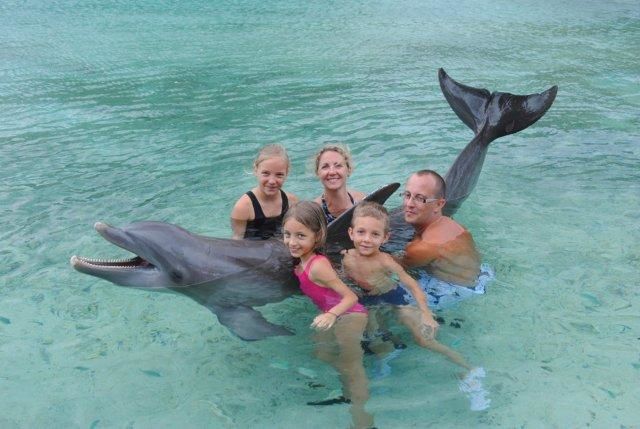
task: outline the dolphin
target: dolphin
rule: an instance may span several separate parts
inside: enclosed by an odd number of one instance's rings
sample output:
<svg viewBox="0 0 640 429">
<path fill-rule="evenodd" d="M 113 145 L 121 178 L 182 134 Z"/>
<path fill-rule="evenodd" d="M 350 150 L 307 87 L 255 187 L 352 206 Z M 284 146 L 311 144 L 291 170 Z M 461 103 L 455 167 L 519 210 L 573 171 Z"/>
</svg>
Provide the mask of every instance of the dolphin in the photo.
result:
<svg viewBox="0 0 640 429">
<path fill-rule="evenodd" d="M 71 257 L 70 264 L 77 271 L 104 279 L 120 286 L 179 293 L 188 296 L 214 313 L 221 324 L 242 339 L 247 341 L 258 340 L 271 336 L 294 334 L 289 329 L 269 322 L 253 307 L 281 301 L 290 296 L 299 292 L 298 283 L 293 273 L 293 259 L 281 239 L 275 238 L 260 241 L 223 239 L 194 234 L 176 225 L 162 222 L 142 221 L 119 228 L 99 222 L 93 225 L 97 232 L 107 241 L 136 255 L 132 258 L 121 260 L 106 260 L 85 258 L 75 255 Z M 348 246 L 348 229 L 353 208 L 337 219 L 329 226 L 326 251 L 335 260 L 340 249 Z M 387 198 L 399 188 L 399 183 L 391 183 L 366 196 L 366 200 L 384 204 Z"/>
<path fill-rule="evenodd" d="M 97 222 L 95 228 L 106 240 L 137 255 L 125 261 L 104 261 L 76 256 L 71 257 L 71 265 L 76 270 L 124 286 L 181 293 L 210 309 L 217 317 L 220 323 L 243 340 L 259 340 L 272 336 L 293 334 L 289 329 L 269 322 L 253 307 L 278 302 L 298 292 L 290 254 L 279 239 L 257 241 L 220 239 L 193 234 L 178 226 L 160 222 L 136 222 L 122 228 L 117 228 Z M 478 180 L 489 145 L 494 139 L 526 129 L 543 116 L 553 103 L 557 92 L 557 85 L 539 94 L 516 95 L 476 88 L 461 84 L 449 77 L 443 69 L 439 69 L 438 74 L 441 90 L 453 110 L 462 121 L 474 131 L 474 137 L 461 152 L 445 175 L 447 204 L 444 213 L 452 215 L 473 190 Z M 327 249 L 328 256 L 336 261 L 339 249 L 351 247 L 347 232 L 353 212 L 353 207 L 329 225 Z M 391 241 L 384 247 L 388 249 L 401 248 L 411 237 L 414 228 L 405 223 L 400 208 L 391 212 Z M 370 194 L 364 199 L 383 203 L 400 185 L 394 182 Z"/>
<path fill-rule="evenodd" d="M 292 335 L 287 328 L 270 323 L 253 307 L 281 301 L 297 292 L 297 284 L 293 275 L 293 266 L 291 256 L 281 241 L 273 239 L 263 241 L 237 240 L 214 238 L 194 234 L 176 225 L 161 222 L 141 221 L 119 228 L 98 222 L 93 227 L 106 240 L 136 255 L 128 260 L 102 260 L 86 258 L 74 255 L 70 262 L 73 268 L 80 272 L 102 278 L 118 285 L 150 290 L 172 291 L 186 295 L 216 314 L 220 323 L 244 340 L 256 340 L 275 335 Z"/>
</svg>

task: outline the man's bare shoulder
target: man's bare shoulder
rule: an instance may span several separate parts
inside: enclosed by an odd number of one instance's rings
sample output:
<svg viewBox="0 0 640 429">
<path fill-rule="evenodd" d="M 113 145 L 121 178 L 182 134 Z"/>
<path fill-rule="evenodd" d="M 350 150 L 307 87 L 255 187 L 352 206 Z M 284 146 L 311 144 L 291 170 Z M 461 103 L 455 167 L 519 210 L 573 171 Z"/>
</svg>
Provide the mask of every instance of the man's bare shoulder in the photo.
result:
<svg viewBox="0 0 640 429">
<path fill-rule="evenodd" d="M 468 232 L 466 228 L 454 220 L 443 215 L 442 218 L 423 231 L 420 238 L 423 243 L 437 245 L 446 243 L 460 236 L 460 235 Z"/>
<path fill-rule="evenodd" d="M 456 228 L 462 230 L 467 230 L 464 226 L 453 219 L 447 216 L 443 216 L 443 225 L 444 223 L 447 227 Z"/>
</svg>

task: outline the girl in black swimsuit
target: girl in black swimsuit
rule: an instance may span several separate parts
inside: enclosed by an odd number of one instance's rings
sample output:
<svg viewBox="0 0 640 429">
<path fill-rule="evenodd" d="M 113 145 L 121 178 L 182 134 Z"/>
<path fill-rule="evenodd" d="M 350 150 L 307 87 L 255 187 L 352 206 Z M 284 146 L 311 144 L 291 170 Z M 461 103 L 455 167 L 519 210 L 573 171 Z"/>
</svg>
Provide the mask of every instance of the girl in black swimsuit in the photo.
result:
<svg viewBox="0 0 640 429">
<path fill-rule="evenodd" d="M 254 173 L 258 182 L 257 186 L 243 195 L 236 203 L 231 213 L 231 223 L 234 239 L 243 239 L 263 240 L 281 234 L 281 228 L 282 218 L 289 206 L 297 202 L 297 197 L 291 193 L 286 193 L 281 189 L 288 175 L 290 163 L 285 149 L 281 145 L 273 144 L 262 147 L 254 162 Z"/>
</svg>

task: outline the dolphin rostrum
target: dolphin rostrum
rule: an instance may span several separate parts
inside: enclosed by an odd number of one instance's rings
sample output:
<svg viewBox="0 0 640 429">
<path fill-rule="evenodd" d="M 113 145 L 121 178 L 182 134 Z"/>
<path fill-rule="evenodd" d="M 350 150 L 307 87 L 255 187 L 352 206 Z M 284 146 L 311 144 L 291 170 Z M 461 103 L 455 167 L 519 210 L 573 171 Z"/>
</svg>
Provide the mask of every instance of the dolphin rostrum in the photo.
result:
<svg viewBox="0 0 640 429">
<path fill-rule="evenodd" d="M 280 301 L 298 292 L 290 254 L 281 241 L 277 239 L 258 241 L 212 238 L 193 234 L 177 226 L 160 222 L 137 222 L 122 228 L 115 228 L 99 222 L 94 227 L 106 240 L 138 255 L 126 261 L 102 261 L 75 256 L 71 257 L 71 266 L 80 272 L 99 277 L 119 285 L 146 289 L 169 290 L 187 295 L 216 314 L 220 323 L 244 340 L 257 340 L 272 336 L 293 334 L 287 328 L 270 323 L 252 307 Z M 474 131 L 475 136 L 460 153 L 445 176 L 447 204 L 444 212 L 449 215 L 454 213 L 475 187 L 490 143 L 497 138 L 523 130 L 543 116 L 554 101 L 557 91 L 556 85 L 543 93 L 521 96 L 475 88 L 457 83 L 440 68 L 439 79 L 441 88 L 451 107 L 461 120 Z M 340 249 L 349 246 L 349 239 L 346 232 L 353 212 L 353 207 L 329 225 L 327 249 L 330 257 Z M 390 248 L 403 245 L 414 231 L 405 223 L 399 210 L 392 212 L 391 233 L 392 241 L 385 247 Z M 395 183 L 378 190 L 365 198 L 382 204 L 400 185 Z"/>
</svg>

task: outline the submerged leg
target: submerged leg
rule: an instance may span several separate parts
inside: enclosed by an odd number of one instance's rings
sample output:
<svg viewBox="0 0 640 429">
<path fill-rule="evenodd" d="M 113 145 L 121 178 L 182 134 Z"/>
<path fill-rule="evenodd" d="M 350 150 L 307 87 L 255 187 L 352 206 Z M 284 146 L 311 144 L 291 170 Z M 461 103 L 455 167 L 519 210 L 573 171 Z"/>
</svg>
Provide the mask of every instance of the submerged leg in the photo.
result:
<svg viewBox="0 0 640 429">
<path fill-rule="evenodd" d="M 425 337 L 421 330 L 422 324 L 420 311 L 418 308 L 411 306 L 399 306 L 397 309 L 399 319 L 411 332 L 417 344 L 432 351 L 439 353 L 446 357 L 450 361 L 468 370 L 472 368 L 459 353 L 440 343 L 433 337 Z"/>
<path fill-rule="evenodd" d="M 369 428 L 373 426 L 373 416 L 365 410 L 365 404 L 369 397 L 368 382 L 363 363 L 363 351 L 360 344 L 367 322 L 367 318 L 364 314 L 352 313 L 341 317 L 334 329 L 339 352 L 336 368 L 340 374 L 345 396 L 351 400 L 351 407 L 350 411 L 355 428 Z"/>
</svg>

